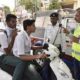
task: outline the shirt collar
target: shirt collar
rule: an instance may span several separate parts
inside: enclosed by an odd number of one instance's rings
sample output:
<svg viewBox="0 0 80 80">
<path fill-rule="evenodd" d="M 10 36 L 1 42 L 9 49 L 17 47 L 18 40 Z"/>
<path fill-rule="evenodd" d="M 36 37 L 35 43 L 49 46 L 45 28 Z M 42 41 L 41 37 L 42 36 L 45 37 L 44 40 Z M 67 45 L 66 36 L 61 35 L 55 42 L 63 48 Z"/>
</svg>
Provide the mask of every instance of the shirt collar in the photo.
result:
<svg viewBox="0 0 80 80">
<path fill-rule="evenodd" d="M 30 38 L 30 37 L 26 31 L 23 31 L 23 33 L 29 40 Z"/>
<path fill-rule="evenodd" d="M 53 26 L 52 24 L 51 24 L 53 27 L 54 28 L 58 27 L 57 28 L 59 27 L 59 23 L 57 21 L 57 24 Z"/>
<path fill-rule="evenodd" d="M 10 36 L 12 32 L 14 29 L 10 28 L 11 27 L 6 26 L 7 35 Z"/>
</svg>

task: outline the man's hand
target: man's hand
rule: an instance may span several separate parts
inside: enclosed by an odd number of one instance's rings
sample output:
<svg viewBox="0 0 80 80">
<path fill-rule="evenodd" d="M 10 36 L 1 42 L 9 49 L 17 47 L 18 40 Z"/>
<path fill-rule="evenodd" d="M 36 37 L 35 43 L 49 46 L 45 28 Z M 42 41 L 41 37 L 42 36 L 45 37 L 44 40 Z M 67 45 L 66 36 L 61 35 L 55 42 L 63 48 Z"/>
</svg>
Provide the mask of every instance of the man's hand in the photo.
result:
<svg viewBox="0 0 80 80">
<path fill-rule="evenodd" d="M 72 42 L 79 43 L 79 38 L 78 38 L 74 36 L 72 38 Z"/>
<path fill-rule="evenodd" d="M 12 37 L 11 41 L 8 46 L 8 47 L 4 49 L 6 53 L 7 54 L 11 55 L 8 53 L 11 53 L 13 46 L 15 38 L 17 34 L 17 29 L 16 29 L 12 31 L 11 37 Z"/>
<path fill-rule="evenodd" d="M 13 29 L 11 36 L 12 36 L 12 40 L 13 38 L 14 40 L 17 35 L 17 29 L 16 29 L 14 31 Z"/>
<path fill-rule="evenodd" d="M 48 54 L 41 53 L 43 54 L 38 54 L 37 57 L 37 59 L 41 59 L 49 57 L 48 56 Z"/>
<path fill-rule="evenodd" d="M 63 32 L 67 34 L 69 34 L 69 31 L 65 28 L 63 28 Z"/>
</svg>

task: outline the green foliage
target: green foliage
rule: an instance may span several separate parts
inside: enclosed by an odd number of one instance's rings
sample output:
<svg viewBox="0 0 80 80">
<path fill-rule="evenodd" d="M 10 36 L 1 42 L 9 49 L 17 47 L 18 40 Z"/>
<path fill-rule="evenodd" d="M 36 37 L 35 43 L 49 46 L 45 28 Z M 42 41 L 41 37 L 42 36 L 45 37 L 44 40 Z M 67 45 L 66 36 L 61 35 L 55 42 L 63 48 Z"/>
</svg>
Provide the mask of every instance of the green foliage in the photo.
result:
<svg viewBox="0 0 80 80">
<path fill-rule="evenodd" d="M 60 2 L 59 4 L 58 0 L 52 0 L 51 5 L 50 3 L 49 8 L 50 10 L 55 9 L 59 9 L 60 7 Z"/>
<path fill-rule="evenodd" d="M 10 10 L 11 9 L 7 6 L 4 6 L 3 11 L 4 9 L 5 15 L 6 15 L 10 13 L 11 13 Z"/>
<path fill-rule="evenodd" d="M 34 11 L 36 7 L 37 11 L 39 9 L 36 2 L 35 1 L 37 0 L 21 0 L 19 1 L 20 5 L 24 5 L 27 11 L 28 10 L 33 10 Z M 36 4 L 35 5 L 35 3 L 36 3 Z"/>
<path fill-rule="evenodd" d="M 33 3 L 29 0 L 21 0 L 20 4 L 25 6 L 26 9 L 29 10 L 27 9 L 32 9 L 33 5 Z"/>
</svg>

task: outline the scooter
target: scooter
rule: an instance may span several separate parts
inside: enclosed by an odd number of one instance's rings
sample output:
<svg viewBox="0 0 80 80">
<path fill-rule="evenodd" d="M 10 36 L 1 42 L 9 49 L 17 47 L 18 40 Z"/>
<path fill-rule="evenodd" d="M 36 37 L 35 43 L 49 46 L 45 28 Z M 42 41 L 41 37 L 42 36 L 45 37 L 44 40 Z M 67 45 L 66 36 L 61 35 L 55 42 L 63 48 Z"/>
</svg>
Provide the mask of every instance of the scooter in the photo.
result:
<svg viewBox="0 0 80 80">
<path fill-rule="evenodd" d="M 50 59 L 50 64 L 49 64 L 57 79 L 57 80 L 76 80 L 74 79 L 70 70 L 69 67 L 65 64 L 65 62 L 59 57 L 60 52 L 59 52 L 58 48 L 55 47 L 54 45 L 51 44 L 48 44 L 46 48 L 45 48 L 42 50 L 45 54 L 48 54 L 50 56 L 48 57 Z M 39 60 L 36 61 L 41 65 L 43 61 Z M 40 54 L 40 52 L 38 52 Z M 47 47 L 49 47 L 47 48 Z"/>
</svg>

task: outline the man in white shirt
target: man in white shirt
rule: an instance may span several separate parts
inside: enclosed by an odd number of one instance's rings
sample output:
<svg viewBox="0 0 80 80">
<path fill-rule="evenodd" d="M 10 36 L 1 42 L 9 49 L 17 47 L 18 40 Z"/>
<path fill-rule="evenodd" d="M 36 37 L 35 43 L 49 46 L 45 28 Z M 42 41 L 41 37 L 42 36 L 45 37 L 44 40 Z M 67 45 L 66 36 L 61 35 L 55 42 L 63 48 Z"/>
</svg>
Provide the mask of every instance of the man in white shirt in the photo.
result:
<svg viewBox="0 0 80 80">
<path fill-rule="evenodd" d="M 31 40 L 30 35 L 32 33 L 35 31 L 35 20 L 32 20 L 28 19 L 23 21 L 23 25 L 24 31 L 23 31 L 16 36 L 18 37 L 16 37 L 13 49 L 13 54 L 17 57 L 26 62 L 29 63 L 28 70 L 27 68 L 26 74 L 29 79 L 30 80 L 42 80 L 41 76 L 40 75 L 36 70 L 35 68 L 36 66 L 33 61 L 34 60 L 44 58 L 48 57 L 47 56 L 47 54 L 39 54 L 31 55 L 30 52 L 31 48 L 33 49 L 33 47 L 31 47 Z"/>
<path fill-rule="evenodd" d="M 61 26 L 58 21 L 59 19 L 59 14 L 55 12 L 53 13 L 51 13 L 50 17 L 51 25 L 47 27 L 46 27 L 44 36 L 45 42 L 49 42 L 54 45 L 58 47 L 59 47 L 59 48 L 61 52 L 61 46 L 59 45 L 62 45 L 62 30 Z"/>
<path fill-rule="evenodd" d="M 5 64 L 5 66 L 3 66 L 4 67 L 7 65 L 9 65 L 15 67 L 15 69 L 13 75 L 13 79 L 11 80 L 22 80 L 23 78 L 23 74 L 25 69 L 25 65 L 24 62 L 23 62 L 18 58 L 14 56 L 13 57 L 12 50 L 15 38 L 17 34 L 16 23 L 16 19 L 17 17 L 16 16 L 12 14 L 8 14 L 6 17 L 6 21 L 7 25 L 6 29 L 1 32 L 0 33 L 0 46 L 1 44 L 0 49 L 0 61 L 2 64 L 3 65 Z"/>
</svg>

